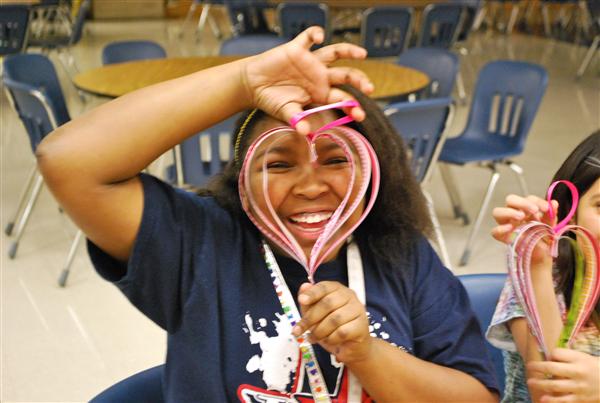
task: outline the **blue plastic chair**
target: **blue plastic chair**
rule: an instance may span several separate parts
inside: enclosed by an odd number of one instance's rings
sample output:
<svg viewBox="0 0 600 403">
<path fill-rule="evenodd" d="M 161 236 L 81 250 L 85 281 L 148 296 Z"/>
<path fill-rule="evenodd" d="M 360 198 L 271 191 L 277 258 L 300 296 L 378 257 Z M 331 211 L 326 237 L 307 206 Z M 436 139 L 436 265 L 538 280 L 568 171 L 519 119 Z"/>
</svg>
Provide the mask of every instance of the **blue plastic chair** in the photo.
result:
<svg viewBox="0 0 600 403">
<path fill-rule="evenodd" d="M 269 27 L 265 13 L 265 9 L 272 7 L 267 1 L 255 0 L 224 0 L 231 22 L 234 35 L 267 34 L 275 34 Z"/>
<path fill-rule="evenodd" d="M 164 365 L 161 365 L 142 371 L 127 378 L 111 386 L 90 400 L 90 403 L 110 403 L 125 402 L 148 403 L 161 403 L 165 400 L 163 394 L 162 385 L 162 381 L 164 370 Z"/>
<path fill-rule="evenodd" d="M 30 38 L 27 44 L 30 47 L 38 47 L 44 50 L 56 50 L 59 54 L 64 50 L 68 58 L 68 62 L 77 73 L 79 70 L 71 53 L 70 48 L 80 41 L 82 36 L 85 19 L 91 7 L 91 0 L 82 0 L 76 17 L 71 28 L 71 31 L 69 35 L 50 35 L 37 38 Z M 68 73 L 69 69 L 65 65 L 65 69 Z M 62 64 L 62 59 L 59 59 Z"/>
<path fill-rule="evenodd" d="M 29 16 L 29 10 L 27 6 L 21 5 L 0 5 L 0 55 L 5 55 L 22 52 L 25 47 L 27 37 Z"/>
<path fill-rule="evenodd" d="M 82 0 L 76 17 L 71 28 L 70 34 L 65 36 L 61 35 L 56 36 L 52 35 L 44 36 L 40 38 L 31 38 L 30 42 L 28 42 L 28 46 L 33 47 L 39 47 L 47 49 L 57 49 L 68 48 L 79 42 L 82 36 L 85 19 L 91 7 L 91 0 Z"/>
<path fill-rule="evenodd" d="M 219 54 L 223 56 L 228 55 L 253 55 L 258 54 L 285 43 L 287 42 L 287 40 L 279 36 L 267 34 L 253 34 L 251 35 L 244 35 L 233 37 L 222 42 L 220 49 Z"/>
<path fill-rule="evenodd" d="M 483 6 L 483 0 L 450 0 L 454 4 L 463 6 L 463 20 L 457 38 L 457 42 L 462 42 L 466 41 L 468 37 L 472 30 L 476 28 L 475 24 L 478 16 Z"/>
<path fill-rule="evenodd" d="M 166 58 L 167 54 L 163 47 L 159 44 L 153 41 L 143 40 L 137 41 L 119 41 L 110 43 L 103 48 L 102 53 L 102 64 L 105 65 L 117 63 L 121 63 L 131 61 L 138 60 L 157 59 Z"/>
<path fill-rule="evenodd" d="M 429 179 L 445 140 L 447 123 L 452 120 L 453 110 L 451 98 L 438 98 L 436 99 L 394 103 L 387 106 L 384 112 L 392 124 L 403 139 L 408 149 L 411 159 L 410 163 L 412 172 L 423 188 L 423 192 L 428 202 L 428 207 L 437 243 L 445 265 L 451 269 L 451 264 L 440 226 L 431 197 L 424 187 Z"/>
<path fill-rule="evenodd" d="M 280 36 L 288 40 L 292 39 L 307 28 L 316 25 L 323 27 L 325 31 L 325 43 L 328 42 L 330 36 L 329 29 L 329 10 L 327 5 L 323 3 L 289 3 L 283 2 L 277 8 L 277 13 L 280 32 Z"/>
<path fill-rule="evenodd" d="M 472 227 L 465 249 L 460 260 L 460 266 L 466 265 L 470 257 L 472 245 L 488 207 L 489 202 L 500 175 L 497 168 L 502 165 L 508 166 L 517 174 L 523 194 L 528 194 L 522 168 L 509 159 L 521 154 L 524 148 L 526 139 L 546 89 L 548 79 L 546 71 L 543 67 L 530 63 L 514 61 L 494 61 L 485 65 L 479 74 L 466 126 L 461 134 L 446 141 L 439 159 L 441 171 L 453 205 L 455 217 L 463 219 L 465 225 L 469 224 L 469 219 L 462 206 L 454 181 L 446 164 L 462 165 L 473 163 L 490 170 L 492 175 L 475 223 Z"/>
<path fill-rule="evenodd" d="M 445 4 L 430 4 L 425 7 L 422 18 L 421 29 L 418 40 L 417 46 L 439 47 L 449 49 L 455 44 L 462 26 L 463 16 L 463 6 L 460 4 Z"/>
<path fill-rule="evenodd" d="M 397 56 L 405 50 L 410 40 L 410 36 L 412 31 L 412 23 L 413 9 L 408 7 L 401 7 L 390 6 L 386 7 L 373 7 L 368 9 L 363 13 L 361 31 L 361 46 L 367 50 L 369 57 L 384 57 Z"/>
<path fill-rule="evenodd" d="M 445 98 L 451 96 L 459 70 L 459 58 L 453 53 L 445 49 L 432 47 L 420 47 L 416 48 L 411 48 L 402 53 L 397 60 L 397 64 L 419 70 L 427 74 L 430 79 L 429 86 L 418 94 L 418 98 L 431 98 L 440 97 Z"/>
<path fill-rule="evenodd" d="M 170 181 L 183 188 L 192 187 L 201 187 L 206 185 L 211 177 L 221 172 L 233 155 L 233 150 L 231 146 L 231 136 L 239 115 L 235 115 L 185 140 L 174 149 L 174 167 L 169 168 L 167 175 Z"/>
<path fill-rule="evenodd" d="M 483 332 L 485 332 L 491 322 L 500 294 L 504 286 L 507 276 L 503 273 L 489 273 L 485 274 L 477 274 L 461 275 L 457 276 L 462 283 L 466 290 L 470 300 L 472 308 L 476 315 Z M 497 381 L 498 381 L 501 395 L 503 394 L 505 383 L 505 375 L 502 351 L 486 341 L 487 350 L 488 354 L 491 359 L 495 369 Z"/>
<path fill-rule="evenodd" d="M 29 138 L 32 151 L 34 155 L 38 145 L 45 136 L 59 126 L 69 121 L 70 118 L 54 66 L 46 56 L 39 54 L 14 54 L 6 57 L 3 62 L 3 82 L 7 90 L 14 108 L 26 129 Z M 43 179 L 37 168 L 38 164 L 34 163 L 30 171 L 28 179 L 20 197 L 17 209 L 5 228 L 6 235 L 12 235 L 16 224 L 16 233 L 8 253 L 11 259 L 15 258 L 19 243 L 43 185 Z M 69 253 L 65 267 L 61 273 L 59 280 L 61 286 L 65 285 L 71 264 L 75 254 L 77 246 L 82 237 L 81 231 L 78 231 Z"/>
</svg>

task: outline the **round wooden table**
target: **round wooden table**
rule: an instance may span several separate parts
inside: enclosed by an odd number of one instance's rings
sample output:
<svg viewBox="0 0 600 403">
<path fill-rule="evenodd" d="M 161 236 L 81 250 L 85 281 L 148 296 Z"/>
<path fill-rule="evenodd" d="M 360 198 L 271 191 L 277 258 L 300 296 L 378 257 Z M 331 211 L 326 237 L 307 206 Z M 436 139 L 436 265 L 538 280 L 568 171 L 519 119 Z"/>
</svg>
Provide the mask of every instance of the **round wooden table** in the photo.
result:
<svg viewBox="0 0 600 403">
<path fill-rule="evenodd" d="M 97 95 L 111 97 L 117 97 L 144 87 L 239 59 L 239 56 L 210 56 L 204 57 L 170 58 L 139 61 L 108 65 L 90 70 L 76 75 L 73 81 L 78 89 Z M 368 60 L 347 60 L 339 61 L 334 65 L 355 67 L 365 72 L 374 85 L 375 90 L 371 97 L 380 100 L 385 100 L 404 95 L 421 90 L 430 82 L 427 75 L 417 70 L 397 65 L 391 62 Z"/>
</svg>

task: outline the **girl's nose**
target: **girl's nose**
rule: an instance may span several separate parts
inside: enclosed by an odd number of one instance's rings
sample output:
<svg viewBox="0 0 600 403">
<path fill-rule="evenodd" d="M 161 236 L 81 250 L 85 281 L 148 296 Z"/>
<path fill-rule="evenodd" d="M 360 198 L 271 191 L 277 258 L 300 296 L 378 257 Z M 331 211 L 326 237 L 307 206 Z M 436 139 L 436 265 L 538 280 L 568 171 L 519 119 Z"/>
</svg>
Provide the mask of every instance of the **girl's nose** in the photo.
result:
<svg viewBox="0 0 600 403">
<path fill-rule="evenodd" d="M 292 188 L 292 191 L 295 196 L 302 197 L 309 199 L 316 199 L 329 191 L 329 186 L 319 172 L 315 164 L 309 163 L 303 168 L 295 183 Z"/>
</svg>

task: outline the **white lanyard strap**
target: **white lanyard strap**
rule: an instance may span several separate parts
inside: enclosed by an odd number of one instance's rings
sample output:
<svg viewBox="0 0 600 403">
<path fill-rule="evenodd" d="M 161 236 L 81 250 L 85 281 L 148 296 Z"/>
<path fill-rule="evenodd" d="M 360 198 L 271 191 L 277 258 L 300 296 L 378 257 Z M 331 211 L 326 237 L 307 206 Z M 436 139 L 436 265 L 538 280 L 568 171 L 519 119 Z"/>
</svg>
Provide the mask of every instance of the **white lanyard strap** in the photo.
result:
<svg viewBox="0 0 600 403">
<path fill-rule="evenodd" d="M 351 242 L 347 249 L 347 256 L 348 276 L 349 288 L 354 291 L 359 301 L 364 305 L 366 305 L 366 300 L 364 278 L 364 273 L 362 269 L 362 262 L 359 249 L 355 242 Z M 348 403 L 360 403 L 362 395 L 362 387 L 357 377 L 348 369 Z"/>
<path fill-rule="evenodd" d="M 287 317 L 292 327 L 302 318 L 296 306 L 295 301 L 287 285 L 271 249 L 267 243 L 263 240 L 264 257 L 273 283 L 274 288 L 284 313 Z M 331 399 L 321 370 L 318 363 L 313 347 L 307 340 L 307 331 L 297 338 L 302 354 L 302 361 L 304 365 L 313 397 L 316 402 L 330 403 Z M 365 288 L 360 251 L 353 241 L 348 247 L 347 254 L 347 259 L 349 286 L 356 294 L 360 302 L 365 304 Z M 362 389 L 358 379 L 348 370 L 349 381 L 348 386 L 348 403 L 361 403 Z M 343 366 L 340 370 L 344 370 Z"/>
</svg>

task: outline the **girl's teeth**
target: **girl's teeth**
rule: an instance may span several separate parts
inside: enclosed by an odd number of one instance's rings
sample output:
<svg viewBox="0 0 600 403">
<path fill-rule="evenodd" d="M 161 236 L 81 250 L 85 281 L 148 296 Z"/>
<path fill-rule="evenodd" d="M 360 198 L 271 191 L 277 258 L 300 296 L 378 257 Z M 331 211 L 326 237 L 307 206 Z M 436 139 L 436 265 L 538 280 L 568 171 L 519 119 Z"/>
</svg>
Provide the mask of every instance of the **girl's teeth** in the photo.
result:
<svg viewBox="0 0 600 403">
<path fill-rule="evenodd" d="M 304 214 L 300 214 L 290 217 L 292 221 L 296 222 L 307 223 L 311 224 L 327 220 L 332 216 L 332 213 L 308 213 Z"/>
</svg>

